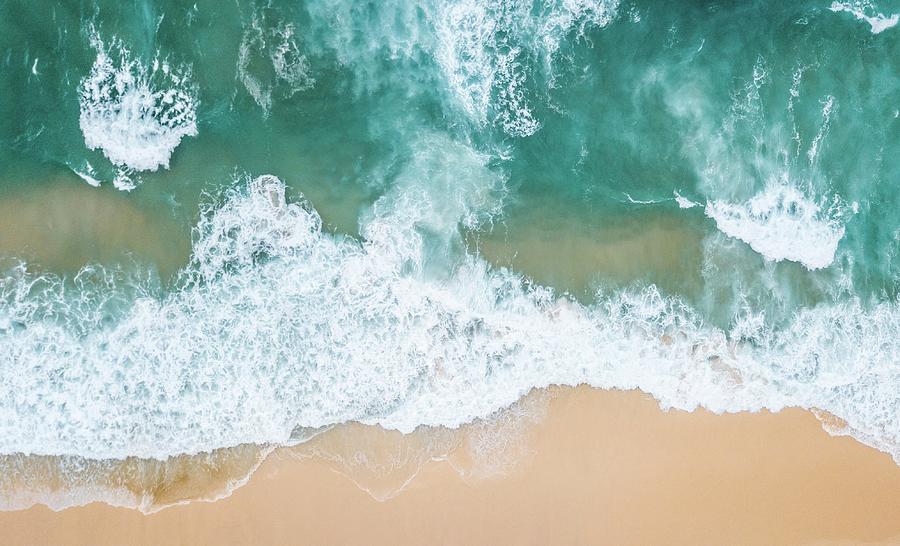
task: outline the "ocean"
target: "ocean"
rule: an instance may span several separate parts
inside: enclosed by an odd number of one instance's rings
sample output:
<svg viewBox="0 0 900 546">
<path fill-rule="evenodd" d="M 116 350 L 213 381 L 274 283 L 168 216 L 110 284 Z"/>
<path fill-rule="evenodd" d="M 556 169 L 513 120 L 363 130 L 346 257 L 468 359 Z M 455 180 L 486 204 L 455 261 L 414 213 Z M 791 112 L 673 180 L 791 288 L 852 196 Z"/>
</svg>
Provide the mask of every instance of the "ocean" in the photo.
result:
<svg viewBox="0 0 900 546">
<path fill-rule="evenodd" d="M 533 390 L 557 384 L 643 390 L 665 407 L 731 412 L 802 407 L 822 415 L 832 433 L 850 436 L 900 459 L 900 3 L 891 0 L 665 2 L 649 0 L 210 1 L 0 0 L 0 510 L 42 503 L 62 506 L 96 500 L 141 506 L 140 494 L 111 493 L 110 475 L 155 474 L 164 462 L 222 456 L 248 473 L 272 447 L 293 445 L 342 422 L 370 424 L 405 433 L 424 428 L 449 430 L 497 415 Z"/>
</svg>

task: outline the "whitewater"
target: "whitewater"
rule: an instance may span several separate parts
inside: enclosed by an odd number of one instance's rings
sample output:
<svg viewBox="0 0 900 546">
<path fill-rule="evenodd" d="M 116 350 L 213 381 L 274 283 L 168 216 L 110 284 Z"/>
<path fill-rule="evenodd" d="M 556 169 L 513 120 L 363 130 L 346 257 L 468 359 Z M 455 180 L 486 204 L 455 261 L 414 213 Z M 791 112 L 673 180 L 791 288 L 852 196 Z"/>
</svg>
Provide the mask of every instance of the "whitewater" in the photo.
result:
<svg viewBox="0 0 900 546">
<path fill-rule="evenodd" d="M 319 216 L 307 203 L 285 203 L 283 183 L 267 175 L 229 192 L 226 202 L 200 222 L 191 265 L 178 290 L 163 299 L 141 294 L 153 290 L 134 284 L 135 302 L 108 314 L 117 295 L 105 282 L 103 292 L 88 288 L 83 279 L 112 272 L 84 270 L 70 288 L 58 278 L 29 276 L 21 266 L 9 272 L 0 288 L 5 308 L 0 327 L 4 367 L 1 450 L 8 453 L 81 456 L 99 459 L 133 457 L 158 458 L 244 444 L 289 444 L 293 430 L 357 421 L 410 432 L 419 425 L 455 427 L 506 407 L 536 386 L 588 384 L 597 388 L 640 389 L 655 396 L 663 406 L 691 410 L 701 405 L 715 412 L 803 407 L 824 410 L 847 422 L 844 432 L 898 457 L 897 391 L 900 315 L 893 301 L 866 310 L 857 301 L 819 306 L 799 312 L 787 327 L 775 331 L 750 311 L 726 331 L 706 326 L 684 302 L 660 294 L 654 287 L 599 297 L 587 307 L 470 255 L 461 256 L 448 275 L 433 279 L 427 273 L 426 228 L 442 233 L 462 221 L 472 222 L 473 203 L 484 202 L 483 180 L 492 176 L 476 153 L 455 143 L 439 141 L 422 150 L 396 190 L 375 204 L 361 241 L 323 234 Z M 433 177 L 424 188 L 417 179 L 462 164 L 471 179 Z"/>
<path fill-rule="evenodd" d="M 393 0 L 366 7 L 356 2 L 238 2 L 233 6 L 95 2 L 93 11 L 53 9 L 49 24 L 25 38 L 7 28 L 0 79 L 0 200 L 10 203 L 0 226 L 0 456 L 96 462 L 137 459 L 159 461 L 250 445 L 263 451 L 304 441 L 315 431 L 351 421 L 410 433 L 420 427 L 457 428 L 496 416 L 535 389 L 557 385 L 645 391 L 666 408 L 731 412 L 805 408 L 823 417 L 831 434 L 849 435 L 900 460 L 900 223 L 895 154 L 900 153 L 897 7 L 887 2 L 805 2 L 789 7 L 760 1 L 730 7 L 602 0 L 436 0 L 419 5 Z M 65 185 L 129 206 L 119 229 L 148 239 L 177 231 L 188 254 L 171 275 L 110 230 L 81 229 L 85 255 L 99 255 L 96 237 L 107 237 L 121 254 L 50 267 L 23 240 L 45 245 L 104 213 L 101 205 L 47 218 L 48 239 L 20 237 L 17 200 Z M 561 247 L 595 275 L 568 291 L 565 263 L 520 264 L 533 242 Z M 658 224 L 677 261 L 657 266 L 639 241 Z M 515 237 L 537 218 L 551 226 L 535 240 Z M 73 496 L 125 504 L 88 488 Z M 509 261 L 488 257 L 488 243 L 509 252 Z M 591 246 L 606 243 L 617 252 L 614 260 Z M 16 508 L 47 501 L 36 498 L 6 502 Z"/>
</svg>

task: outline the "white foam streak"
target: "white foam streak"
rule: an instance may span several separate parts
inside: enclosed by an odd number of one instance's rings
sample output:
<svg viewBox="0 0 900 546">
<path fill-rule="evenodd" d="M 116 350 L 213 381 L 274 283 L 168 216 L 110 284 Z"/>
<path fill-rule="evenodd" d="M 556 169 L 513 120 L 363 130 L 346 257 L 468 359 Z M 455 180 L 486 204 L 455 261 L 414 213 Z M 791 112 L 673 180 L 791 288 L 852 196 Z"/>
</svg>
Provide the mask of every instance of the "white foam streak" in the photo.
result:
<svg viewBox="0 0 900 546">
<path fill-rule="evenodd" d="M 831 117 L 834 107 L 835 101 L 834 97 L 829 95 L 822 102 L 822 124 L 813 140 L 807 153 L 808 158 L 811 165 L 815 163 L 819 151 L 819 147 L 827 134 L 831 121 Z"/>
</svg>

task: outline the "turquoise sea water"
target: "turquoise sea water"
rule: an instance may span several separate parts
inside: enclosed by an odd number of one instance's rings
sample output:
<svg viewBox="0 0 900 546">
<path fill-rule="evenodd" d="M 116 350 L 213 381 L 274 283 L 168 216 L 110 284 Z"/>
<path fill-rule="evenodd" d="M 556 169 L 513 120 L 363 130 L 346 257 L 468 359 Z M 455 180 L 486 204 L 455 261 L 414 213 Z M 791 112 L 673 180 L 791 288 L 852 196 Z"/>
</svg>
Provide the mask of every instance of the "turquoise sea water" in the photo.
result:
<svg viewBox="0 0 900 546">
<path fill-rule="evenodd" d="M 641 388 L 667 406 L 732 411 L 793 406 L 822 409 L 847 422 L 845 432 L 900 459 L 900 306 L 900 3 L 891 1 L 709 2 L 558 0 L 171 2 L 136 1 L 0 2 L 0 454 L 112 459 L 170 457 L 247 444 L 278 445 L 296 441 L 300 431 L 354 420 L 409 431 L 420 425 L 457 426 L 507 407 L 535 386 L 587 383 L 600 388 Z"/>
</svg>

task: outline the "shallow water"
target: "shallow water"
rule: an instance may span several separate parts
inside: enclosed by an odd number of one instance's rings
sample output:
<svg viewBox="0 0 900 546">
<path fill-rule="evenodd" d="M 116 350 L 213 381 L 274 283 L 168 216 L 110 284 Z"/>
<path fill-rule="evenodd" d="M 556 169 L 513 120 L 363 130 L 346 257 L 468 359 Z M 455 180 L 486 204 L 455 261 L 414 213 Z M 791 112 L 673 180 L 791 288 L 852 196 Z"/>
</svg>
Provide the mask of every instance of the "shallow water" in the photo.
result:
<svg viewBox="0 0 900 546">
<path fill-rule="evenodd" d="M 50 7 L 0 0 L 0 453 L 11 484 L 29 481 L 18 462 L 30 456 L 99 461 L 166 458 L 292 443 L 299 432 L 354 421 L 408 432 L 421 425 L 453 428 L 494 414 L 537 386 L 586 383 L 601 388 L 641 388 L 668 406 L 733 411 L 792 406 L 821 409 L 848 423 L 845 432 L 900 459 L 900 262 L 900 166 L 900 4 L 886 0 L 724 3 L 593 0 L 530 2 L 495 0 L 352 2 L 67 2 Z"/>
</svg>

